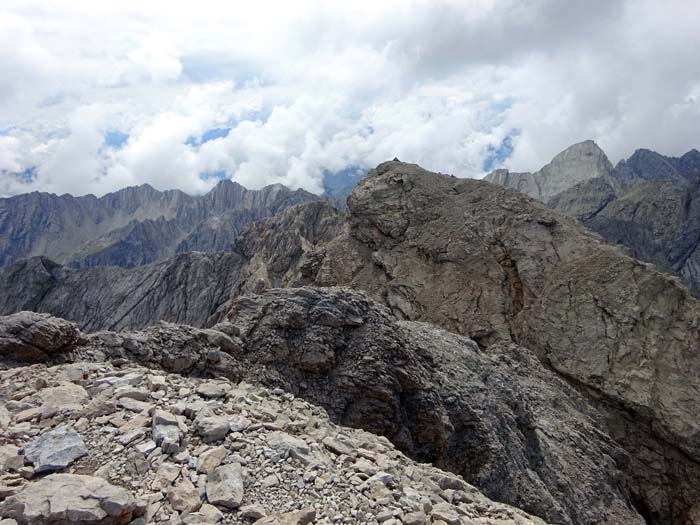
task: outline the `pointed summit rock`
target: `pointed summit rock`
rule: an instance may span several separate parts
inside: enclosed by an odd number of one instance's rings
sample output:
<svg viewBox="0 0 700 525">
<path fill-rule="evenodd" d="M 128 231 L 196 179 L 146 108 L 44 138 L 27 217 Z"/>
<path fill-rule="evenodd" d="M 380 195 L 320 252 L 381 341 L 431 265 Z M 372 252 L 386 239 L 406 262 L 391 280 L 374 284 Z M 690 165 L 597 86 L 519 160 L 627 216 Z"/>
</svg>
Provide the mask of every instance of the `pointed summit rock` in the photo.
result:
<svg viewBox="0 0 700 525">
<path fill-rule="evenodd" d="M 583 181 L 609 174 L 613 167 L 603 150 L 592 140 L 587 140 L 571 146 L 554 157 L 551 162 L 535 173 L 513 173 L 503 169 L 494 171 L 485 177 L 487 181 L 517 190 L 539 200 L 546 201 L 551 197 Z"/>
</svg>

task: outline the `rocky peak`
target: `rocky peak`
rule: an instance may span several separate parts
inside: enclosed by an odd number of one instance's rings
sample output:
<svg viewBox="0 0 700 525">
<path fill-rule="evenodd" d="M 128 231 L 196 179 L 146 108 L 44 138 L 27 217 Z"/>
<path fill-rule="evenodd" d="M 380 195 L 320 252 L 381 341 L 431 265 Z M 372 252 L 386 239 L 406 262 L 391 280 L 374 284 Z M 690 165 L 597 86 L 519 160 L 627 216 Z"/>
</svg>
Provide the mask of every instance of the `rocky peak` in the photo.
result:
<svg viewBox="0 0 700 525">
<path fill-rule="evenodd" d="M 497 170 L 486 176 L 485 180 L 496 184 L 515 189 L 543 201 L 583 181 L 610 174 L 613 167 L 602 149 L 591 139 L 572 145 L 554 157 L 551 162 L 535 173 L 512 173 L 507 170 Z"/>
</svg>

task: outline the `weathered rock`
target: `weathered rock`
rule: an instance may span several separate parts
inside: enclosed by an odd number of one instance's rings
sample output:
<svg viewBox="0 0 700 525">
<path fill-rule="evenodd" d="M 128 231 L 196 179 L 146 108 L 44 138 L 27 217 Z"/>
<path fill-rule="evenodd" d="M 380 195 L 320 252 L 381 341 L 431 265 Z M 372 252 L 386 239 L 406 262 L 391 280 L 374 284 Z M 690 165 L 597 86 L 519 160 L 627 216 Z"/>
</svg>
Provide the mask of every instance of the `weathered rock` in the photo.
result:
<svg viewBox="0 0 700 525">
<path fill-rule="evenodd" d="M 231 463 L 217 467 L 213 472 L 208 474 L 207 478 L 206 493 L 209 503 L 232 509 L 238 508 L 243 500 L 244 492 L 241 465 L 238 463 Z"/>
<path fill-rule="evenodd" d="M 101 478 L 81 475 L 61 474 L 53 474 L 29 485 L 18 494 L 7 499 L 0 507 L 0 516 L 15 519 L 19 525 L 64 525 L 85 523 L 91 525 L 118 525 L 129 522 L 133 518 L 143 514 L 144 508 L 125 490 L 110 484 Z"/>
<path fill-rule="evenodd" d="M 67 410 L 72 411 L 82 410 L 90 399 L 88 394 L 82 386 L 69 382 L 67 382 L 55 387 L 42 389 L 38 394 L 43 403 L 41 408 L 44 418 L 59 411 Z"/>
<path fill-rule="evenodd" d="M 168 499 L 171 505 L 174 510 L 187 512 L 189 513 L 197 511 L 201 507 L 201 502 L 198 491 L 189 479 L 185 478 L 168 491 Z"/>
<path fill-rule="evenodd" d="M 309 458 L 310 450 L 306 442 L 285 432 L 279 431 L 269 434 L 267 441 L 270 447 L 278 452 L 284 458 L 291 457 L 304 463 L 308 463 L 312 462 Z"/>
<path fill-rule="evenodd" d="M 157 446 L 161 447 L 164 453 L 169 454 L 175 454 L 180 451 L 181 439 L 181 433 L 178 421 L 176 416 L 164 410 L 155 410 L 153 415 L 152 424 L 152 432 L 153 440 Z"/>
<path fill-rule="evenodd" d="M 316 517 L 316 513 L 314 509 L 304 509 L 299 511 L 286 513 L 278 513 L 263 517 L 254 522 L 254 525 L 306 525 L 312 523 Z"/>
<path fill-rule="evenodd" d="M 43 434 L 24 447 L 24 453 L 26 460 L 33 464 L 35 473 L 40 473 L 60 470 L 89 453 L 82 438 L 74 429 L 68 426 L 63 426 Z"/>
<path fill-rule="evenodd" d="M 0 474 L 11 470 L 16 471 L 23 467 L 24 463 L 24 458 L 20 453 L 20 449 L 13 445 L 0 445 Z"/>
<path fill-rule="evenodd" d="M 207 474 L 212 471 L 220 465 L 227 454 L 226 448 L 222 446 L 218 446 L 210 449 L 200 455 L 198 459 L 197 468 L 197 472 Z"/>
<path fill-rule="evenodd" d="M 9 317 L 0 317 L 0 357 L 32 362 L 45 361 L 48 357 L 72 350 L 79 339 L 80 333 L 75 324 L 47 315 L 25 311 Z"/>
<path fill-rule="evenodd" d="M 219 398 L 225 396 L 230 389 L 230 385 L 222 382 L 208 381 L 197 386 L 196 392 L 203 397 L 210 399 L 215 398 Z"/>
<path fill-rule="evenodd" d="M 229 426 L 229 419 L 224 416 L 209 415 L 195 418 L 195 424 L 197 431 L 204 441 L 209 442 L 221 440 L 227 435 L 230 429 Z"/>
</svg>

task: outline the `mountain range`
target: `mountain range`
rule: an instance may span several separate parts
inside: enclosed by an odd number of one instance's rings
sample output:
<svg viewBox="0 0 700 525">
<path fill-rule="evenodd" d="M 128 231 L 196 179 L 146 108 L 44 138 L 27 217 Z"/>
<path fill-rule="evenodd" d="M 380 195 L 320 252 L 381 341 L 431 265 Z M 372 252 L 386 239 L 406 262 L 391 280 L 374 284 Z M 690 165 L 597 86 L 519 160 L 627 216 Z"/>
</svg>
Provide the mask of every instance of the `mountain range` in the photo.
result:
<svg viewBox="0 0 700 525">
<path fill-rule="evenodd" d="M 0 199 L 0 267 L 33 256 L 45 256 L 56 262 L 79 268 L 100 265 L 131 267 L 161 260 L 173 255 L 190 251 L 227 252 L 231 243 L 245 225 L 278 212 L 289 206 L 318 199 L 315 195 L 302 190 L 291 190 L 279 184 L 268 186 L 260 190 L 248 190 L 234 182 L 224 180 L 208 193 L 200 197 L 193 197 L 178 190 L 158 191 L 148 185 L 127 188 L 98 198 L 92 195 L 77 197 L 36 192 Z"/>
<path fill-rule="evenodd" d="M 615 231 L 644 231 L 672 247 L 679 237 L 660 235 L 681 222 L 690 231 L 692 199 L 683 198 L 683 214 L 673 214 L 679 199 L 658 200 L 660 195 L 688 195 L 699 175 L 696 150 L 676 160 L 642 151 L 613 167 L 595 143 L 589 141 L 570 147 L 539 172 L 514 174 L 499 170 L 483 181 L 432 173 L 416 165 L 393 161 L 381 164 L 356 183 L 343 212 L 319 197 L 274 186 L 254 193 L 227 182 L 201 198 L 140 187 L 98 199 L 29 195 L 4 200 L 2 210 L 4 267 L 0 271 L 0 334 L 0 392 L 9 408 L 0 414 L 0 435 L 21 452 L 29 438 L 64 423 L 62 414 L 38 406 L 29 384 L 11 380 L 52 366 L 96 370 L 99 383 L 84 383 L 95 402 L 75 413 L 74 425 L 90 436 L 99 434 L 92 412 L 105 403 L 124 410 L 103 420 L 141 431 L 126 447 L 139 446 L 167 420 L 182 432 L 202 432 L 232 406 L 188 409 L 167 396 L 121 390 L 101 375 L 115 367 L 128 367 L 121 375 L 163 373 L 174 386 L 177 377 L 226 379 L 245 391 L 248 381 L 267 389 L 249 399 L 256 403 L 268 396 L 296 396 L 323 409 L 334 423 L 384 436 L 413 461 L 430 463 L 465 480 L 437 486 L 429 502 L 414 505 L 408 479 L 367 487 L 355 506 L 373 515 L 370 521 L 349 517 L 347 523 L 542 523 L 574 525 L 700 525 L 700 381 L 700 303 L 668 268 L 631 257 L 641 236 L 626 233 L 618 247 L 591 229 L 618 220 Z M 141 251 L 118 237 L 122 223 L 166 224 L 182 233 Z M 196 438 L 161 451 L 132 480 L 160 467 L 206 451 Z M 259 430 L 296 433 L 308 442 L 318 441 L 311 421 L 302 429 L 261 407 Z M 251 464 L 236 451 L 249 450 L 258 434 L 219 436 L 227 464 Z M 474 498 L 510 505 L 530 514 L 488 520 L 488 502 L 474 511 Z M 336 443 L 340 465 L 358 465 L 374 455 Z M 181 502 L 173 486 L 161 494 L 139 493 L 174 513 Z M 0 507 L 0 516 L 21 516 L 22 493 L 8 487 L 9 503 Z M 100 257 L 86 261 L 83 242 L 93 246 L 113 234 L 119 249 L 102 248 Z M 287 471 L 302 480 L 315 468 L 289 452 Z M 183 488 L 200 507 L 214 478 L 203 480 L 201 490 Z M 13 486 L 32 491 L 42 478 L 29 474 Z M 263 481 L 239 481 L 253 494 Z M 229 521 L 245 517 L 228 508 Z M 188 396 L 192 388 L 182 386 L 177 395 Z M 284 460 L 269 452 L 270 464 Z M 50 243 L 51 235 L 69 241 Z M 624 204 L 637 195 L 639 205 Z"/>
</svg>

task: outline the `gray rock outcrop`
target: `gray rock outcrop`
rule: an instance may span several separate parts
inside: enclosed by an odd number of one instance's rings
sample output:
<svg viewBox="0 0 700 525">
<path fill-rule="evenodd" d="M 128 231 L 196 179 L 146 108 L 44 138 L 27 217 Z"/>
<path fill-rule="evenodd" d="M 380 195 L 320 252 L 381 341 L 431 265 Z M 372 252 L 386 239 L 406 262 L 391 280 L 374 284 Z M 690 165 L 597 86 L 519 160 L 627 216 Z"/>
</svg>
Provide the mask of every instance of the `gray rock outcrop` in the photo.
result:
<svg viewBox="0 0 700 525">
<path fill-rule="evenodd" d="M 195 324 L 209 329 L 163 324 L 135 333 L 98 333 L 86 336 L 64 359 L 137 361 L 147 366 L 187 375 L 216 375 L 258 381 L 324 406 L 337 422 L 384 434 L 414 458 L 437 463 L 472 480 L 489 495 L 561 523 L 638 523 L 686 525 L 697 521 L 700 480 L 700 428 L 697 420 L 700 306 L 677 281 L 623 254 L 571 219 L 513 191 L 484 182 L 438 175 L 401 162 L 388 162 L 371 171 L 349 197 L 347 223 L 320 212 L 310 224 L 327 224 L 319 229 L 295 218 L 313 208 L 305 205 L 251 226 L 232 252 L 243 261 L 233 284 Z M 269 287 L 305 285 L 317 288 L 266 291 Z M 229 430 L 251 428 L 239 419 L 229 421 Z M 290 236 L 273 227 L 281 224 L 297 225 Z M 26 287 L 21 273 L 4 286 Z M 102 302 L 94 301 L 93 319 L 101 315 Z M 208 407 L 182 408 L 194 416 Z M 166 286 L 159 302 L 167 303 L 170 292 Z M 365 292 L 326 289 L 339 285 Z M 313 449 L 295 456 L 313 459 Z M 66 287 L 65 303 L 76 294 Z"/>
<path fill-rule="evenodd" d="M 485 353 L 471 340 L 421 323 L 397 322 L 389 312 L 361 293 L 345 289 L 274 289 L 262 295 L 246 296 L 234 301 L 225 320 L 211 331 L 164 324 L 136 334 L 120 334 L 121 341 L 137 339 L 142 343 L 136 351 L 131 344 L 116 345 L 101 333 L 85 337 L 85 343 L 73 349 L 72 359 L 137 361 L 152 368 L 189 375 L 222 375 L 235 380 L 257 381 L 271 389 L 289 392 L 325 408 L 334 422 L 384 435 L 412 457 L 462 475 L 495 500 L 507 502 L 556 523 L 578 524 L 597 520 L 602 523 L 642 524 L 640 516 L 630 505 L 625 469 L 630 455 L 606 435 L 603 417 L 565 382 L 546 370 L 528 350 L 509 343 L 494 345 Z M 297 436 L 276 429 L 269 434 L 266 445 L 283 459 L 311 465 L 319 461 L 317 452 Z M 205 442 L 215 444 L 228 435 L 227 418 L 206 413 L 212 408 L 202 404 L 191 410 L 193 431 Z M 351 452 L 346 443 L 328 438 L 321 440 L 325 449 L 341 455 Z M 223 433 L 208 435 L 202 421 L 221 418 Z M 571 471 L 579 472 L 575 487 L 566 482 Z M 221 384 L 217 382 L 195 390 L 208 393 Z M 167 420 L 156 411 L 153 421 L 163 423 Z M 177 418 L 170 416 L 172 428 L 176 428 Z M 202 396 L 209 402 L 224 399 Z"/>
<path fill-rule="evenodd" d="M 0 318 L 0 357 L 11 359 L 17 357 L 25 361 L 33 359 L 37 361 L 45 360 L 49 356 L 70 349 L 77 343 L 79 336 L 79 331 L 75 325 L 62 319 L 43 314 L 26 311 L 8 318 Z"/>
</svg>

